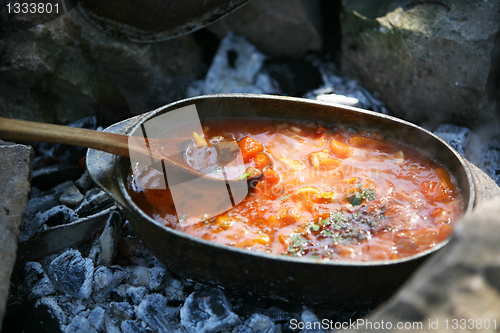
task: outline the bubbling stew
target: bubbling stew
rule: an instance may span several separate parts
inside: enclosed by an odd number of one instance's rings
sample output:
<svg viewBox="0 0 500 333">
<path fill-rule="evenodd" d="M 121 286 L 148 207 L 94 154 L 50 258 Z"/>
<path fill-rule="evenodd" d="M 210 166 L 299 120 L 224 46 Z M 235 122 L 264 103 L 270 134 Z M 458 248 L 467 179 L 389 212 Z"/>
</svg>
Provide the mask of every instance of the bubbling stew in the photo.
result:
<svg viewBox="0 0 500 333">
<path fill-rule="evenodd" d="M 130 174 L 128 181 L 128 191 L 140 208 L 155 220 L 169 227 L 206 240 L 245 249 L 290 256 L 332 260 L 367 261 L 395 259 L 410 256 L 433 247 L 450 236 L 454 223 L 463 213 L 463 200 L 455 181 L 447 169 L 429 157 L 406 145 L 386 138 L 380 132 L 345 126 L 327 126 L 323 124 L 261 120 L 233 120 L 205 122 L 204 133 L 208 145 L 226 140 L 238 142 L 246 169 L 242 177 L 262 176 L 253 179 L 249 195 L 239 204 L 225 213 L 187 225 L 179 223 L 169 190 L 145 189 L 145 182 L 163 175 L 153 168 L 146 168 L 137 178 Z"/>
</svg>

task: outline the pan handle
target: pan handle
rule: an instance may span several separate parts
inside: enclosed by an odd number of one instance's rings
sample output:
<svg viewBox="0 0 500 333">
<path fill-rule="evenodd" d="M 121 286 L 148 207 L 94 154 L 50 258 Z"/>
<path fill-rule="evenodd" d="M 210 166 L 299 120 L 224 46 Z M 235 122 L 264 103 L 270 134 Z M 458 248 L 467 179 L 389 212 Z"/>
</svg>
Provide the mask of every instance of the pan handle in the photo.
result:
<svg viewBox="0 0 500 333">
<path fill-rule="evenodd" d="M 93 149 L 88 149 L 86 157 L 86 166 L 91 177 L 97 185 L 110 195 L 120 206 L 124 207 L 128 206 L 127 202 L 120 190 L 117 178 L 117 156 L 109 153 Z M 144 117 L 148 114 L 146 113 L 135 117 L 130 118 L 115 124 L 105 129 L 104 132 L 126 135 L 133 126 Z"/>
</svg>

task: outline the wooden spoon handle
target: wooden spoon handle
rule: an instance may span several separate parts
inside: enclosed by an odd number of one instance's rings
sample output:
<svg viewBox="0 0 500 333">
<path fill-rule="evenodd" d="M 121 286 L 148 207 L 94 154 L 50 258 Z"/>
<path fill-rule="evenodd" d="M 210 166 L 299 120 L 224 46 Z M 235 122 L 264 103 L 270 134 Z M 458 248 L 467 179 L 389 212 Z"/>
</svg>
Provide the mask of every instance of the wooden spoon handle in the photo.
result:
<svg viewBox="0 0 500 333">
<path fill-rule="evenodd" d="M 129 152 L 128 137 L 123 135 L 109 133 L 86 129 L 43 123 L 34 122 L 14 119 L 0 117 L 0 138 L 4 139 L 19 140 L 28 140 L 48 142 L 59 143 L 91 148 L 126 157 L 130 157 Z"/>
</svg>

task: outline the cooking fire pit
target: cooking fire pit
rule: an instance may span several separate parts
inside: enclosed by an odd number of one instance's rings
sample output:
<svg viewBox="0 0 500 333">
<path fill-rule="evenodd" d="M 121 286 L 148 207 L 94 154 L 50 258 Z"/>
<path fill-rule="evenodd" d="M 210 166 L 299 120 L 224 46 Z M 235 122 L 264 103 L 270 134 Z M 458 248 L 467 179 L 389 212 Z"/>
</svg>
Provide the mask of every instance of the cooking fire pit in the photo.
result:
<svg viewBox="0 0 500 333">
<path fill-rule="evenodd" d="M 83 171 L 82 164 L 83 150 L 42 143 L 38 148 L 30 198 L 23 223 L 16 268 L 13 276 L 9 303 L 3 327 L 4 332 L 31 331 L 46 332 L 150 332 L 235 332 L 239 333 L 268 332 L 298 332 L 302 330 L 293 322 L 314 323 L 326 319 L 335 323 L 362 317 L 375 308 L 379 302 L 394 293 L 397 288 L 387 291 L 379 297 L 369 298 L 354 304 L 349 303 L 348 297 L 330 306 L 302 298 L 280 296 L 264 297 L 260 294 L 252 294 L 252 285 L 237 293 L 227 283 L 216 279 L 210 285 L 199 283 L 199 276 L 170 271 L 140 240 L 122 208 L 104 191 L 95 184 L 87 171 Z M 241 81 L 231 79 L 237 77 L 236 71 L 243 71 L 249 79 L 245 84 L 245 92 L 280 94 L 279 84 L 267 74 L 252 67 L 251 61 L 263 61 L 258 52 L 237 36 L 231 35 L 224 40 L 205 81 L 194 82 L 188 91 L 188 95 L 219 93 L 208 83 L 225 78 L 227 86 L 243 87 Z M 313 57 L 307 63 L 318 69 L 324 85 L 308 92 L 304 97 L 330 102 L 347 104 L 387 113 L 385 106 L 353 81 L 336 75 L 332 64 Z M 468 129 L 447 125 L 435 131 L 458 150 L 462 149 Z M 473 189 L 478 180 L 488 178 L 474 166 L 464 162 L 472 171 L 470 175 L 465 172 L 464 178 L 472 182 L 463 188 Z M 97 128 L 96 118 L 85 118 L 73 126 Z M 471 196 L 470 207 L 476 202 L 483 201 L 488 194 L 477 190 Z M 238 54 L 239 62 L 235 64 L 228 52 L 233 49 L 247 49 L 249 54 Z M 316 282 L 319 276 L 311 276 L 311 286 L 329 281 Z M 91 163 L 98 153 L 92 152 L 87 163 Z M 114 127 L 126 127 L 132 125 L 126 122 Z M 183 263 L 177 262 L 177 272 Z"/>
</svg>

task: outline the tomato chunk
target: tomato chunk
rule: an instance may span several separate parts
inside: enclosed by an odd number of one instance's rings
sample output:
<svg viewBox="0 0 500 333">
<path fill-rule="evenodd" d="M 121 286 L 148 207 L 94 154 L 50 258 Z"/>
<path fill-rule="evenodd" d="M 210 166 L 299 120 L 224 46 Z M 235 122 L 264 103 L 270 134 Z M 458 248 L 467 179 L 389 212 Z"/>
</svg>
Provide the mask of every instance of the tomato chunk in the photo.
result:
<svg viewBox="0 0 500 333">
<path fill-rule="evenodd" d="M 246 163 L 256 156 L 256 154 L 262 151 L 263 149 L 263 145 L 259 142 L 250 137 L 246 137 L 240 141 L 239 144 L 240 150 L 241 150 L 244 161 Z"/>
<path fill-rule="evenodd" d="M 262 169 L 268 165 L 270 164 L 266 155 L 261 153 L 257 153 L 254 158 L 255 168 L 260 169 Z"/>
<path fill-rule="evenodd" d="M 341 158 L 346 158 L 352 156 L 354 152 L 354 149 L 347 144 L 334 139 L 333 138 L 330 142 L 330 150 L 336 157 Z"/>
</svg>

